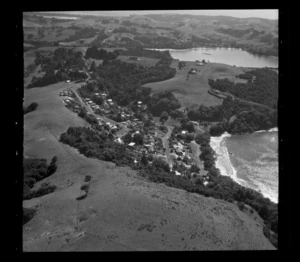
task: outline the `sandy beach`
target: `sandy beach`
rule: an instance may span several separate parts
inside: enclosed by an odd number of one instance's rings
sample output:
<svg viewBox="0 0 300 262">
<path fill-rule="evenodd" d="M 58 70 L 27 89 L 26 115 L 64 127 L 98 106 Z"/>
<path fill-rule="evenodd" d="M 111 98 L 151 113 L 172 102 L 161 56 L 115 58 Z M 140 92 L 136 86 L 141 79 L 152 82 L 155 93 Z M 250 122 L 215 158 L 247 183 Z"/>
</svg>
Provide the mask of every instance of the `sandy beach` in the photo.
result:
<svg viewBox="0 0 300 262">
<path fill-rule="evenodd" d="M 251 168 L 251 172 L 255 173 L 255 177 L 253 176 L 249 176 L 249 182 L 237 176 L 237 171 L 231 162 L 230 157 L 228 150 L 226 146 L 226 139 L 232 136 L 226 132 L 218 137 L 211 137 L 210 144 L 212 148 L 216 153 L 216 160 L 215 165 L 220 171 L 222 176 L 228 176 L 232 178 L 236 182 L 244 187 L 251 188 L 261 193 L 266 197 L 270 198 L 273 202 L 278 203 L 278 193 L 273 192 L 272 188 L 278 187 L 278 183 L 276 186 L 274 183 L 275 181 L 270 180 L 266 180 L 266 174 L 271 175 L 273 170 L 270 166 L 265 164 L 264 173 L 256 164 L 260 161 L 256 161 L 250 166 L 247 164 L 246 168 L 250 170 Z M 276 127 L 267 131 L 257 131 L 257 133 L 264 132 L 274 132 L 279 130 Z"/>
<path fill-rule="evenodd" d="M 232 136 L 226 132 L 225 133 L 218 137 L 214 137 L 212 136 L 210 141 L 210 145 L 215 152 L 216 152 L 216 156 L 217 158 L 215 163 L 216 167 L 220 170 L 221 174 L 221 175 L 230 177 L 236 182 L 244 186 L 247 186 L 247 182 L 237 177 L 237 173 L 230 160 L 229 154 L 227 149 L 225 145 L 225 142 L 226 138 Z"/>
</svg>

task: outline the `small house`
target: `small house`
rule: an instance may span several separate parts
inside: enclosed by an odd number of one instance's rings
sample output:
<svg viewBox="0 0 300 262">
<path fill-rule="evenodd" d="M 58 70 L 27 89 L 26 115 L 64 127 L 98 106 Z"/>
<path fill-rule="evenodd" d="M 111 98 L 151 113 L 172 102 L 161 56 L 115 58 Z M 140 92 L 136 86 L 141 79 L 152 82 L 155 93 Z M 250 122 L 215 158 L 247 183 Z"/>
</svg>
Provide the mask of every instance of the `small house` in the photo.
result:
<svg viewBox="0 0 300 262">
<path fill-rule="evenodd" d="M 133 142 L 129 143 L 128 146 L 132 148 L 133 146 L 134 148 L 135 143 Z"/>
<path fill-rule="evenodd" d="M 182 174 L 177 171 L 175 171 L 175 175 L 180 176 L 182 176 L 180 175 Z"/>
<path fill-rule="evenodd" d="M 122 144 L 124 143 L 122 139 L 120 138 L 119 138 L 115 140 L 117 143 Z"/>
</svg>

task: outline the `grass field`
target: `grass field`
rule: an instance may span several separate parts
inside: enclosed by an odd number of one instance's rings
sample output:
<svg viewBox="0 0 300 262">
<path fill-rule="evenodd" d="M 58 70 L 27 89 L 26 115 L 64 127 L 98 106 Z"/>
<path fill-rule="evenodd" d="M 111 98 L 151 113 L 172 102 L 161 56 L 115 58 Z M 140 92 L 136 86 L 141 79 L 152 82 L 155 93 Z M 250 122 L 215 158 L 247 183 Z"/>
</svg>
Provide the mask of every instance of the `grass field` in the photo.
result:
<svg viewBox="0 0 300 262">
<path fill-rule="evenodd" d="M 214 63 L 208 64 L 201 66 L 197 66 L 195 62 L 186 62 L 186 67 L 178 71 L 178 60 L 174 60 L 171 66 L 177 69 L 177 72 L 174 78 L 164 81 L 153 83 L 143 85 L 149 87 L 150 87 L 154 93 L 169 90 L 171 90 L 183 107 L 195 108 L 200 105 L 211 106 L 220 105 L 223 100 L 209 94 L 208 91 L 209 90 L 208 79 L 224 78 L 228 78 L 232 81 L 241 81 L 235 77 L 235 76 L 244 72 L 242 69 L 223 64 Z M 196 74 L 190 74 L 188 77 L 188 71 L 192 68 L 198 69 L 197 70 Z"/>
</svg>

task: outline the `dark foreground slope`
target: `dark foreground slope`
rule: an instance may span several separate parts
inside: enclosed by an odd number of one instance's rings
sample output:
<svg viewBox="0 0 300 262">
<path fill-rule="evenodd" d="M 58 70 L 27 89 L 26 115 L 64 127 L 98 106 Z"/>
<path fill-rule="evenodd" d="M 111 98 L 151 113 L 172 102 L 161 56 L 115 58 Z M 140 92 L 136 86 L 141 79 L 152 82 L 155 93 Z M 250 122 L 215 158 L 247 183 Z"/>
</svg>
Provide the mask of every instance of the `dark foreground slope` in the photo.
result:
<svg viewBox="0 0 300 262">
<path fill-rule="evenodd" d="M 103 251 L 130 250 L 189 250 L 274 249 L 263 234 L 261 219 L 254 214 L 250 215 L 240 211 L 235 205 L 222 201 L 193 194 L 177 189 L 145 181 L 129 168 L 117 167 L 113 164 L 81 156 L 76 150 L 58 142 L 59 135 L 70 126 L 82 126 L 86 124 L 74 113 L 65 108 L 58 94 L 68 83 L 58 83 L 47 87 L 25 90 L 25 104 L 29 104 L 34 101 L 39 104 L 38 110 L 24 116 L 24 155 L 49 159 L 55 154 L 58 158 L 58 169 L 54 175 L 45 179 L 57 185 L 57 191 L 42 197 L 24 201 L 23 206 L 37 209 L 35 217 L 23 226 L 23 245 L 24 251 Z M 91 176 L 87 198 L 79 201 L 75 199 L 83 194 L 81 189 L 87 175 Z"/>
</svg>

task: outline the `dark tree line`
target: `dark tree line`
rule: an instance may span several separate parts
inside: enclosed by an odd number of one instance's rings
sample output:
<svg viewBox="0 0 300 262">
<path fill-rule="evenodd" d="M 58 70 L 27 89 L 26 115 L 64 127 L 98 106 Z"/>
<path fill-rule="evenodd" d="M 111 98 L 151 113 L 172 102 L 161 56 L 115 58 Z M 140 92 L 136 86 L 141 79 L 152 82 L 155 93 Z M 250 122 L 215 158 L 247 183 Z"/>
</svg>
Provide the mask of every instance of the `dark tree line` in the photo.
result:
<svg viewBox="0 0 300 262">
<path fill-rule="evenodd" d="M 166 51 L 148 50 L 141 47 L 130 47 L 126 49 L 128 50 L 119 50 L 120 54 L 120 55 L 124 55 L 142 57 L 146 57 L 160 59 L 167 60 L 171 60 L 172 58 L 169 52 L 170 51 Z"/>
<path fill-rule="evenodd" d="M 81 39 L 94 37 L 99 31 L 98 29 L 90 28 L 89 27 L 81 28 L 79 27 L 76 32 L 72 35 L 68 37 L 69 38 L 62 40 L 65 42 L 72 42 Z"/>
<path fill-rule="evenodd" d="M 112 52 L 107 52 L 106 50 L 102 49 L 98 50 L 97 46 L 93 46 L 91 47 L 90 47 L 86 50 L 85 57 L 87 59 L 91 58 L 96 59 L 100 59 L 105 60 L 103 59 L 110 60 L 115 59 L 119 56 L 119 52 L 116 50 Z"/>
<path fill-rule="evenodd" d="M 24 176 L 23 199 L 29 199 L 43 195 L 54 191 L 56 187 L 55 186 L 43 185 L 37 191 L 33 191 L 32 189 L 35 183 L 49 176 L 50 176 L 56 172 L 57 168 L 56 161 L 57 163 L 57 158 L 58 157 L 54 156 L 51 161 L 49 165 L 47 165 L 47 163 L 46 159 L 23 159 Z"/>
<path fill-rule="evenodd" d="M 252 28 L 245 29 L 241 29 L 225 28 L 219 28 L 215 30 L 217 32 L 229 35 L 236 38 L 240 38 L 246 35 L 251 33 L 251 36 L 249 37 L 254 38 L 256 36 L 260 35 L 258 34 L 263 34 L 266 32 L 262 31 L 258 31 Z"/>
<path fill-rule="evenodd" d="M 137 31 L 137 29 L 133 27 L 126 27 L 120 26 L 122 27 L 116 28 L 111 32 L 116 33 L 124 33 L 135 34 Z"/>
<path fill-rule="evenodd" d="M 263 68 L 255 69 L 238 76 L 238 77 L 249 80 L 247 83 L 235 83 L 231 82 L 227 79 L 209 80 L 209 85 L 213 88 L 223 92 L 227 92 L 232 94 L 237 97 L 242 99 L 255 102 L 266 105 L 272 108 L 276 109 L 278 101 L 278 75 L 274 70 Z"/>
<path fill-rule="evenodd" d="M 34 102 L 33 102 L 28 106 L 23 108 L 23 111 L 24 115 L 33 111 L 37 109 L 38 105 L 38 103 Z"/>
<path fill-rule="evenodd" d="M 167 91 L 164 92 L 158 93 L 157 93 L 152 96 L 151 101 L 149 104 L 148 102 L 149 110 L 153 115 L 154 116 L 161 116 L 162 113 L 165 112 L 169 114 L 179 108 L 180 108 L 180 104 L 173 94 L 171 92 Z"/>
<path fill-rule="evenodd" d="M 61 134 L 60 138 L 60 142 L 67 144 L 79 150 L 79 152 L 87 157 L 94 157 L 101 160 L 114 162 L 119 165 L 129 165 L 133 163 L 133 159 L 127 151 L 125 146 L 114 142 L 113 137 L 105 128 L 99 127 L 96 129 L 81 127 L 70 127 L 65 133 Z"/>
<path fill-rule="evenodd" d="M 164 60 L 160 62 L 154 67 L 144 67 L 136 64 L 123 62 L 119 60 L 104 60 L 102 64 L 98 67 L 93 75 L 97 82 L 98 90 L 107 91 L 109 94 L 108 98 L 111 98 L 122 106 L 130 106 L 133 111 L 137 109 L 135 102 L 140 101 L 149 106 L 151 112 L 156 115 L 156 114 L 160 115 L 162 111 L 169 111 L 169 108 L 173 108 L 175 103 L 174 98 L 171 98 L 172 93 L 159 95 L 151 98 L 150 94 L 152 89 L 140 86 L 146 83 L 164 80 L 174 76 L 175 74 L 174 70 L 169 67 L 169 61 L 165 62 Z M 166 109 L 156 111 L 155 107 L 151 104 L 161 103 L 162 98 L 166 98 L 165 102 L 171 102 L 170 106 L 165 105 L 163 100 L 161 104 L 165 107 L 169 107 Z M 178 108 L 178 102 L 177 102 L 174 108 Z"/>
<path fill-rule="evenodd" d="M 36 78 L 38 77 L 33 77 L 32 81 L 27 88 L 40 87 L 52 84 L 69 79 L 74 80 L 79 79 L 83 79 L 87 78 L 87 74 L 81 70 L 85 69 L 85 62 L 83 58 L 82 52 L 75 52 L 73 49 L 59 48 L 54 51 L 53 57 L 47 56 L 49 57 L 42 57 L 38 54 L 35 63 L 37 64 L 41 64 L 42 71 L 45 71 L 45 75 L 42 77 Z"/>
<path fill-rule="evenodd" d="M 217 122 L 210 125 L 210 133 L 214 136 L 218 136 L 225 132 L 225 131 L 231 134 L 236 134 L 249 132 L 250 133 L 260 130 L 267 130 L 277 126 L 277 110 L 274 110 L 250 104 L 227 97 L 220 106 L 208 107 L 201 106 L 196 110 L 189 110 L 188 115 L 189 119 L 195 121 L 200 121 Z"/>
</svg>

